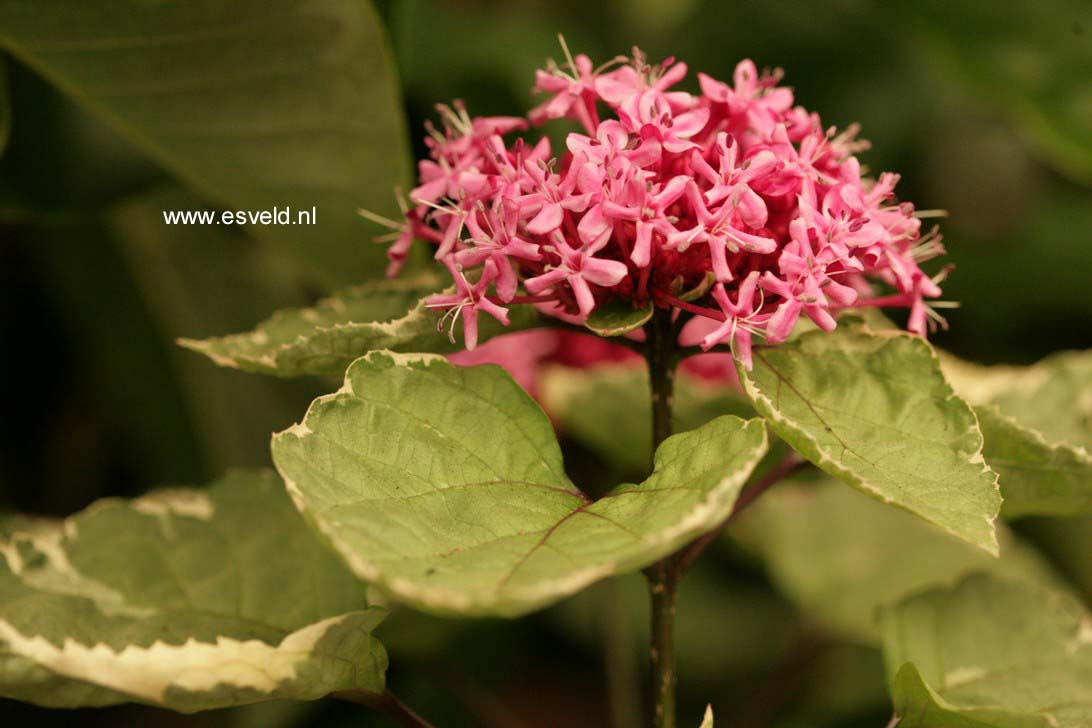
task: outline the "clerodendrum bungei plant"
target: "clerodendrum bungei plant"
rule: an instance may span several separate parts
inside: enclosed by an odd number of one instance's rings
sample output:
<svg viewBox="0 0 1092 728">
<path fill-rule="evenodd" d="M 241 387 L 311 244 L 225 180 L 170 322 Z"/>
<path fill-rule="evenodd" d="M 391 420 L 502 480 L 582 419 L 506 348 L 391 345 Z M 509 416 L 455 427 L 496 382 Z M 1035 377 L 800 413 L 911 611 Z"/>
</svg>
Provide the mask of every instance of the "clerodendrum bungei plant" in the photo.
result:
<svg viewBox="0 0 1092 728">
<path fill-rule="evenodd" d="M 920 267 L 943 253 L 938 233 L 921 228 L 926 214 L 895 198 L 896 174 L 866 175 L 855 128 L 838 133 L 796 103 L 779 76 L 743 60 L 730 84 L 698 73 L 697 92 L 682 90 L 688 68 L 672 59 L 653 66 L 639 51 L 601 66 L 566 51 L 564 62 L 539 72 L 534 85 L 545 100 L 525 117 L 473 117 L 459 104 L 442 107 L 401 220 L 363 214 L 390 227 L 390 280 L 352 288 L 309 309 L 281 312 L 252 332 L 183 344 L 226 366 L 278 375 L 345 375 L 341 390 L 315 400 L 301 422 L 273 437 L 273 458 L 289 498 L 271 473 L 235 473 L 206 490 L 174 490 L 98 505 L 62 523 L 14 520 L 5 526 L 0 693 L 52 706 L 101 705 L 130 699 L 187 711 L 279 698 L 310 699 L 331 695 L 377 706 L 407 725 L 427 725 L 385 690 L 386 653 L 372 632 L 393 603 L 444 616 L 522 616 L 615 575 L 643 569 L 651 596 L 651 721 L 660 728 L 676 726 L 675 617 L 678 585 L 689 567 L 747 507 L 738 537 L 766 560 L 773 580 L 815 621 L 852 640 L 883 646 L 895 726 L 1087 726 L 1092 724 L 1092 617 L 1044 563 L 997 519 L 1092 512 L 1092 442 L 1087 411 L 1050 405 L 1091 397 L 1092 358 L 1069 353 L 1028 368 L 983 369 L 937 354 L 923 338 L 938 316 L 944 267 Z M 589 498 L 566 476 L 554 425 L 642 478 Z M 926 574 L 898 561 L 867 575 L 871 533 L 894 555 L 904 548 L 936 555 Z M 808 577 L 814 570 L 848 568 L 839 601 Z M 825 512 L 859 514 L 852 534 L 822 529 Z M 888 324 L 879 308 L 908 308 L 907 333 Z M 416 240 L 426 243 L 437 264 L 412 266 Z M 528 131 L 542 126 L 566 134 L 562 148 Z M 234 555 L 231 570 L 209 573 L 226 550 Z M 866 560 L 833 557 L 843 545 Z M 373 585 L 371 606 L 362 597 L 361 580 Z"/>
</svg>

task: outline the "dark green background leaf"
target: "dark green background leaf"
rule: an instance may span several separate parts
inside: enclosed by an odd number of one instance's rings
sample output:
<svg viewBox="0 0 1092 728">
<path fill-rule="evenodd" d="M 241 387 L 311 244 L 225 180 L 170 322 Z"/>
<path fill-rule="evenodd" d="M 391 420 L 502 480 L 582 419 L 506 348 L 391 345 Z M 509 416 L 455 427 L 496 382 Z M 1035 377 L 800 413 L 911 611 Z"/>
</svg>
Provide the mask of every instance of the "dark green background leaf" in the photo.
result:
<svg viewBox="0 0 1092 728">
<path fill-rule="evenodd" d="M 276 207 L 317 211 L 316 225 L 252 226 L 254 234 L 286 242 L 327 283 L 352 281 L 379 274 L 382 251 L 369 243 L 371 229 L 355 214 L 358 207 L 387 211 L 393 209 L 393 187 L 406 182 L 408 148 L 399 94 L 384 34 L 370 3 L 353 0 L 317 0 L 303 4 L 289 0 L 224 2 L 207 0 L 179 3 L 151 3 L 138 0 L 95 0 L 77 3 L 41 3 L 34 0 L 10 0 L 0 5 L 0 46 L 101 117 L 194 189 L 225 207 L 259 211 Z"/>
<path fill-rule="evenodd" d="M 1092 181 L 1092 56 L 1088 36 L 1092 23 L 1092 9 L 1083 0 L 1062 0 L 1041 5 L 1021 3 L 997 3 L 986 0 L 964 0 L 958 3 L 924 0 L 901 9 L 911 20 L 918 36 L 930 52 L 928 61 L 949 81 L 960 82 L 972 93 L 1002 109 L 1043 156 L 1060 169 L 1085 182 Z"/>
</svg>

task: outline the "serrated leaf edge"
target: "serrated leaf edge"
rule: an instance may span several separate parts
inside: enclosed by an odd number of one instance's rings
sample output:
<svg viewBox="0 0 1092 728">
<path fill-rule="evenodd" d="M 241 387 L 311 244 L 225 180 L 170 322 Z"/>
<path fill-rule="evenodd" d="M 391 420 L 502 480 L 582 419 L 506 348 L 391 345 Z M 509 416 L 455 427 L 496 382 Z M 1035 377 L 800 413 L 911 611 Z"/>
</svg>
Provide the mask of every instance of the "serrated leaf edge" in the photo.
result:
<svg viewBox="0 0 1092 728">
<path fill-rule="evenodd" d="M 509 595 L 527 603 L 510 610 L 494 610 L 495 602 L 476 600 L 471 596 L 445 588 L 421 586 L 409 579 L 385 576 L 382 568 L 364 558 L 348 545 L 341 541 L 330 524 L 309 509 L 305 498 L 297 483 L 285 473 L 275 460 L 275 465 L 293 502 L 308 522 L 312 524 L 359 578 L 388 590 L 392 595 L 420 603 L 437 610 L 467 613 L 487 610 L 490 615 L 517 616 L 541 607 L 545 602 L 570 595 L 598 580 L 615 573 L 624 562 L 615 560 L 570 573 L 568 577 L 540 582 L 534 587 L 508 590 Z M 710 528 L 728 516 L 738 496 L 736 489 L 743 485 L 768 448 L 768 433 L 761 418 L 746 420 L 727 415 L 744 423 L 739 432 L 742 436 L 750 427 L 759 427 L 761 442 L 750 459 L 734 472 L 709 489 L 709 495 L 672 527 L 661 531 L 649 540 L 655 549 L 673 541 L 689 531 L 698 537 L 706 524 Z M 380 357 L 390 358 L 397 366 L 422 363 L 428 366 L 438 362 L 451 366 L 444 356 L 433 354 L 403 354 L 379 349 L 353 362 L 348 369 L 342 386 L 335 392 L 315 399 L 301 421 L 274 435 L 274 441 L 285 436 L 305 437 L 313 432 L 306 424 L 314 410 L 345 394 L 355 395 L 350 375 L 357 363 Z M 734 496 L 721 503 L 716 502 L 718 495 L 734 492 Z"/>
<path fill-rule="evenodd" d="M 935 349 L 918 336 L 899 331 L 874 331 L 863 323 L 859 325 L 861 331 L 875 337 L 891 339 L 900 338 L 912 341 L 913 346 L 924 346 L 926 351 L 934 362 L 947 390 L 945 402 L 955 400 L 969 412 L 973 420 L 973 427 L 966 431 L 977 436 L 978 443 L 977 448 L 970 456 L 970 463 L 982 465 L 982 472 L 993 475 L 993 487 L 998 496 L 998 509 L 993 515 L 985 517 L 991 536 L 991 544 L 984 544 L 971 541 L 962 534 L 946 526 L 927 520 L 953 536 L 981 548 L 997 558 L 1001 555 L 996 530 L 996 524 L 999 517 L 1003 498 L 1001 493 L 998 474 L 990 468 L 984 457 L 984 439 L 975 409 L 955 392 L 941 368 L 940 359 Z M 760 412 L 763 416 L 793 430 L 805 439 L 819 455 L 817 466 L 827 465 L 843 480 L 854 484 L 886 504 L 909 510 L 882 492 L 873 485 L 844 468 L 822 450 L 815 438 L 779 412 L 770 399 L 760 393 L 752 383 L 742 363 L 737 359 L 735 361 L 739 378 L 746 393 L 753 401 L 763 401 L 768 412 Z M 756 347 L 756 354 L 764 347 Z M 920 517 L 926 518 L 913 511 L 909 511 Z"/>
<path fill-rule="evenodd" d="M 1092 453 L 1084 447 L 1064 441 L 1058 441 L 1048 440 L 1042 432 L 1035 428 L 1025 425 L 1010 415 L 1003 413 L 996 404 L 988 403 L 973 406 L 973 409 L 989 410 L 991 414 L 1033 440 L 1036 444 L 1053 452 L 1068 452 L 1076 459 L 1085 464 L 1092 465 Z"/>
<path fill-rule="evenodd" d="M 364 291 L 378 284 L 374 282 L 360 285 L 321 299 L 310 307 L 278 310 L 266 319 L 260 322 L 250 331 L 203 339 L 177 338 L 175 343 L 182 347 L 206 356 L 217 365 L 228 368 L 241 369 L 248 365 L 274 371 L 278 368 L 279 359 L 284 353 L 307 343 L 315 335 L 351 328 L 371 328 L 381 333 L 393 333 L 397 328 L 424 318 L 427 310 L 423 303 L 423 298 L 413 305 L 405 314 L 386 321 L 352 322 L 337 323 L 327 326 L 316 326 L 310 334 L 298 334 L 293 340 L 282 343 L 269 352 L 260 356 L 228 356 L 214 351 L 215 347 L 244 340 L 257 346 L 264 346 L 268 341 L 268 327 L 281 320 L 295 314 L 307 321 L 308 314 L 315 318 L 315 309 L 327 306 L 336 310 L 345 306 L 341 300 L 345 295 Z M 428 282 L 437 280 L 433 275 L 422 275 L 418 277 L 381 282 L 391 291 L 406 290 L 426 286 Z M 439 294 L 454 292 L 454 287 L 435 291 Z"/>
</svg>

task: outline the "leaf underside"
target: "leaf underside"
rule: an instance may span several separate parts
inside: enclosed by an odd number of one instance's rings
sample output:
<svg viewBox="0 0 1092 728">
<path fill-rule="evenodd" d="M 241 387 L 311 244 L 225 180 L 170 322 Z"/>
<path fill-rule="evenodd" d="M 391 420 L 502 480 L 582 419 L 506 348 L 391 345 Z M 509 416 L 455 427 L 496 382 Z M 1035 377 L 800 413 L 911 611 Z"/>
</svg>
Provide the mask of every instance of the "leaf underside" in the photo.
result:
<svg viewBox="0 0 1092 728">
<path fill-rule="evenodd" d="M 565 476 L 560 450 L 547 416 L 505 372 L 496 366 L 456 367 L 440 357 L 375 352 L 351 365 L 342 391 L 315 401 L 303 422 L 273 437 L 273 458 L 298 506 L 364 580 L 375 582 L 398 599 L 423 610 L 443 614 L 514 616 L 540 608 L 607 576 L 640 568 L 671 552 L 727 517 L 744 482 L 767 448 L 764 423 L 724 416 L 695 431 L 669 438 L 657 451 L 655 472 L 640 485 L 623 484 L 593 503 Z"/>
<path fill-rule="evenodd" d="M 298 515 L 274 473 L 238 471 L 205 489 L 167 489 L 130 501 L 106 499 L 63 521 L 11 518 L 0 527 L 0 695 L 52 707 L 96 706 L 135 701 L 188 712 L 275 699 L 315 699 L 337 689 L 382 692 L 387 659 L 384 649 L 370 634 L 385 612 L 365 605 L 363 586 L 314 535 Z"/>
</svg>

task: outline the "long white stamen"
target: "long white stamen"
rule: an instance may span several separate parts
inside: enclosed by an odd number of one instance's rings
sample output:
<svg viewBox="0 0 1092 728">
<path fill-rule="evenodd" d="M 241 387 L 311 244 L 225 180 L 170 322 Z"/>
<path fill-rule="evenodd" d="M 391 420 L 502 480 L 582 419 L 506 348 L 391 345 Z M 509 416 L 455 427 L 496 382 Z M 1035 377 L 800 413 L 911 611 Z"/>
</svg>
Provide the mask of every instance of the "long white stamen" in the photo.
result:
<svg viewBox="0 0 1092 728">
<path fill-rule="evenodd" d="M 575 81 L 578 78 L 579 72 L 575 64 L 575 62 L 562 33 L 558 33 L 558 38 L 564 54 L 572 73 L 572 77 Z"/>
<path fill-rule="evenodd" d="M 382 226 L 398 230 L 404 229 L 406 225 L 405 222 L 398 222 L 370 211 L 359 207 L 356 212 L 362 217 Z"/>
</svg>

